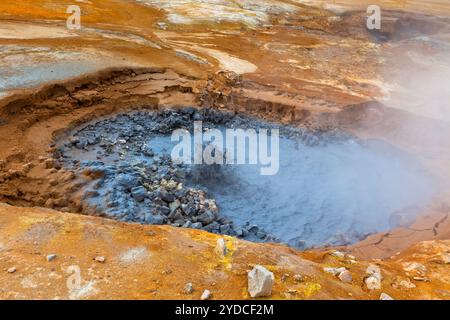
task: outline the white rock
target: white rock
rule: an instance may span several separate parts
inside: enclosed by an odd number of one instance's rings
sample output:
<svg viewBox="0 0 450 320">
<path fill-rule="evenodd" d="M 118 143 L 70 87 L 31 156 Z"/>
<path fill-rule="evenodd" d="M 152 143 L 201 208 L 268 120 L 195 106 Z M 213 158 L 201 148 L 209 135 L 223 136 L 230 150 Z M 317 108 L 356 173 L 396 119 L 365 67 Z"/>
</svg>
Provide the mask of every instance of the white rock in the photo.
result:
<svg viewBox="0 0 450 320">
<path fill-rule="evenodd" d="M 444 264 L 450 264 L 450 253 L 443 253 L 442 256 L 442 260 Z"/>
<path fill-rule="evenodd" d="M 345 253 L 344 253 L 340 251 L 334 251 L 329 255 L 342 259 L 345 257 Z"/>
<path fill-rule="evenodd" d="M 336 276 L 345 271 L 346 271 L 346 268 L 344 267 L 335 268 L 329 267 L 325 267 L 323 268 L 324 272 L 334 275 L 335 276 Z"/>
<path fill-rule="evenodd" d="M 295 280 L 293 281 L 300 282 L 304 282 L 305 280 L 305 279 L 302 275 L 298 274 L 297 274 L 295 275 L 294 275 L 293 279 Z"/>
<path fill-rule="evenodd" d="M 194 289 L 192 283 L 187 283 L 184 288 L 184 292 L 187 294 L 189 294 L 193 293 Z"/>
<path fill-rule="evenodd" d="M 209 300 L 211 297 L 211 292 L 208 290 L 204 290 L 204 291 L 201 296 L 201 300 Z"/>
<path fill-rule="evenodd" d="M 272 292 L 272 288 L 274 283 L 274 274 L 262 266 L 256 265 L 248 274 L 248 291 L 251 297 L 255 298 L 260 297 L 270 296 Z"/>
<path fill-rule="evenodd" d="M 377 290 L 381 289 L 381 280 L 373 275 L 371 275 L 364 280 L 366 285 L 369 290 Z"/>
<path fill-rule="evenodd" d="M 403 264 L 404 270 L 405 271 L 409 272 L 413 271 L 419 273 L 424 274 L 427 272 L 427 268 L 422 264 L 415 262 L 408 262 Z"/>
<path fill-rule="evenodd" d="M 169 207 L 171 211 L 175 211 L 177 209 L 181 206 L 181 202 L 177 199 L 176 200 L 170 203 L 169 206 Z"/>
<path fill-rule="evenodd" d="M 392 297 L 385 293 L 381 293 L 379 300 L 394 300 Z"/>
<path fill-rule="evenodd" d="M 46 258 L 48 262 L 53 261 L 55 258 L 56 260 L 57 255 L 55 254 L 48 254 Z"/>
<path fill-rule="evenodd" d="M 8 269 L 7 272 L 10 273 L 15 273 L 17 271 L 16 267 L 12 267 Z"/>
<path fill-rule="evenodd" d="M 226 242 L 225 242 L 224 238 L 219 238 L 217 241 L 216 247 L 215 249 L 216 253 L 220 256 L 226 256 L 227 252 Z"/>
<path fill-rule="evenodd" d="M 340 280 L 345 283 L 351 283 L 353 279 L 352 280 L 352 276 L 351 274 L 348 270 L 344 270 L 346 271 L 341 272 L 338 277 L 339 277 Z"/>
<path fill-rule="evenodd" d="M 379 266 L 372 264 L 371 264 L 367 267 L 366 272 L 366 274 L 371 275 L 376 275 L 377 277 L 379 274 L 381 278 L 381 270 Z"/>
<path fill-rule="evenodd" d="M 94 260 L 97 262 L 102 263 L 104 263 L 106 261 L 105 257 L 101 256 L 97 256 L 97 258 L 96 256 Z"/>
</svg>

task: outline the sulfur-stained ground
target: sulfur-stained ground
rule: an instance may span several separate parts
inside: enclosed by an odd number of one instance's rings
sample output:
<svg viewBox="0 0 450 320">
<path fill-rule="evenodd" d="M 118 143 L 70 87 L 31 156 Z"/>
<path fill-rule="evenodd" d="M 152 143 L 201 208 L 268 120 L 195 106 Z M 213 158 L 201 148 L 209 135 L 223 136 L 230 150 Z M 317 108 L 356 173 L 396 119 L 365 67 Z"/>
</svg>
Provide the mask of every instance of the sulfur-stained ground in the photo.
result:
<svg viewBox="0 0 450 320">
<path fill-rule="evenodd" d="M 318 253 L 300 253 L 283 246 L 270 244 L 257 244 L 225 237 L 228 253 L 223 257 L 216 250 L 218 236 L 200 231 L 160 226 L 145 226 L 120 223 L 104 219 L 39 209 L 23 209 L 2 205 L 0 209 L 0 297 L 4 299 L 198 299 L 205 289 L 211 290 L 214 299 L 248 299 L 247 286 L 247 273 L 255 264 L 262 265 L 275 274 L 275 283 L 271 299 L 378 299 L 382 291 L 397 299 L 422 299 L 437 298 L 448 299 L 450 294 L 449 263 L 445 264 L 443 256 L 450 248 L 450 241 L 424 242 L 391 259 L 384 261 L 377 260 L 370 262 L 381 266 L 383 278 L 381 290 L 368 291 L 363 284 L 366 268 L 370 261 L 360 261 L 349 255 L 343 258 L 332 256 L 333 251 L 325 251 Z M 353 276 L 352 283 L 343 283 L 335 277 L 324 272 L 322 267 L 339 267 L 346 266 Z M 424 274 L 413 271 L 405 272 L 403 263 L 419 262 L 426 268 Z M 184 293 L 184 285 L 189 282 L 193 284 L 195 291 L 191 294 Z M 416 287 L 407 289 L 398 283 L 406 279 Z M 47 255 L 55 254 L 56 258 L 47 262 Z M 75 277 L 80 274 L 79 286 Z M 299 282 L 296 275 L 301 275 L 303 279 Z M 16 272 L 7 272 L 14 267 Z"/>
<path fill-rule="evenodd" d="M 272 299 L 378 299 L 382 291 L 397 299 L 450 299 L 448 185 L 415 223 L 373 236 L 353 246 L 339 249 L 355 256 L 340 258 L 330 255 L 333 249 L 321 249 L 302 253 L 280 245 L 251 243 L 227 237 L 228 256 L 219 256 L 215 250 L 218 236 L 199 231 L 161 226 L 132 225 L 73 213 L 84 211 L 77 204 L 74 186 L 87 177 L 68 177 L 64 171 L 47 166 L 45 161 L 51 159 L 54 139 L 70 128 L 93 118 L 141 107 L 152 109 L 189 106 L 211 107 L 245 113 L 273 121 L 324 129 L 341 128 L 363 138 L 378 138 L 413 153 L 431 170 L 445 178 L 450 177 L 450 146 L 449 113 L 440 102 L 449 100 L 444 81 L 449 74 L 450 8 L 446 0 L 424 1 L 379 1 L 385 18 L 381 33 L 370 33 L 365 27 L 367 1 L 274 1 L 205 1 L 185 0 L 168 7 L 168 1 L 93 0 L 77 2 L 82 11 L 82 30 L 66 29 L 67 0 L 2 0 L 0 6 L 0 198 L 3 203 L 0 207 L 0 299 L 44 298 L 48 299 L 198 299 L 205 288 L 211 290 L 214 299 L 247 299 L 247 273 L 256 263 L 265 266 L 276 274 Z M 380 290 L 368 291 L 364 284 L 365 270 L 370 263 L 380 265 L 384 279 Z M 346 284 L 323 271 L 323 267 L 347 267 L 354 279 Z M 194 285 L 195 293 L 185 294 L 183 288 L 188 281 Z M 405 271 L 413 262 L 421 264 L 411 271 Z M 62 183 L 57 189 L 51 183 L 56 180 Z M 54 260 L 46 261 L 50 254 L 57 254 Z"/>
</svg>

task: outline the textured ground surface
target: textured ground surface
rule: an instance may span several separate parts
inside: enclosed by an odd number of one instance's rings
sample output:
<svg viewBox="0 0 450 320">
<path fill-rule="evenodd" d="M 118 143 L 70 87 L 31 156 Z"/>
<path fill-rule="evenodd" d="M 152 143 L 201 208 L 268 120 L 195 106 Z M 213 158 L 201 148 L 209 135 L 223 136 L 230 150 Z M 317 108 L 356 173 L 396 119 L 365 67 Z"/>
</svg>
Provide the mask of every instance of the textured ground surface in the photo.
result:
<svg viewBox="0 0 450 320">
<path fill-rule="evenodd" d="M 0 298 L 198 298 L 204 289 L 210 289 L 216 298 L 246 298 L 246 272 L 255 264 L 262 264 L 274 271 L 276 279 L 273 298 L 379 298 L 382 291 L 396 298 L 449 299 L 449 266 L 443 262 L 449 251 L 448 186 L 440 186 L 441 191 L 415 222 L 406 221 L 403 226 L 387 233 L 373 235 L 352 247 L 340 249 L 355 255 L 358 262 L 340 261 L 321 250 L 301 254 L 284 246 L 255 244 L 227 238 L 232 253 L 224 258 L 215 257 L 214 248 L 218 236 L 195 230 L 123 224 L 105 219 L 71 214 L 82 213 L 99 214 L 83 206 L 78 190 L 95 178 L 89 175 L 73 176 L 56 163 L 55 139 L 65 136 L 67 130 L 96 118 L 139 108 L 149 110 L 189 106 L 241 112 L 267 120 L 318 130 L 344 129 L 362 138 L 381 139 L 409 153 L 430 170 L 444 179 L 450 177 L 450 139 L 448 102 L 450 5 L 445 1 L 379 1 L 385 18 L 381 32 L 369 33 L 365 27 L 365 3 L 358 1 L 337 1 L 331 6 L 322 1 L 177 1 L 168 6 L 168 1 L 139 1 L 95 0 L 78 2 L 83 12 L 81 31 L 70 31 L 65 27 L 67 2 L 58 0 L 18 1 L 3 0 L 0 5 L 0 172 L 0 201 L 13 205 L 0 208 Z M 381 290 L 367 291 L 363 284 L 365 269 L 373 257 L 381 267 L 384 278 Z M 325 266 L 338 267 L 344 265 L 353 273 L 353 283 L 345 284 L 321 270 Z M 74 291 L 67 288 L 67 266 L 79 265 L 84 287 Z M 406 274 L 404 262 L 418 262 L 425 265 L 418 274 Z M 186 297 L 182 289 L 186 282 L 192 282 L 196 291 Z M 293 280 L 295 274 L 302 274 L 307 280 L 299 283 Z M 57 254 L 55 261 L 45 261 L 48 254 Z M 93 261 L 96 256 L 105 256 L 105 263 Z M 30 209 L 22 207 L 42 207 L 58 210 Z"/>
<path fill-rule="evenodd" d="M 442 254 L 450 249 L 449 241 L 424 242 L 391 259 L 371 262 L 380 266 L 383 279 L 381 289 L 370 291 L 364 288 L 363 281 L 369 261 L 351 261 L 352 257 L 337 258 L 326 252 L 302 254 L 286 247 L 267 244 L 261 245 L 225 237 L 229 253 L 225 256 L 218 255 L 215 250 L 218 236 L 195 230 L 123 224 L 109 220 L 38 209 L 20 209 L 3 205 L 0 208 L 0 271 L 0 297 L 11 299 L 35 298 L 56 299 L 91 299 L 95 298 L 114 299 L 198 299 L 205 289 L 211 290 L 214 299 L 238 299 L 249 298 L 247 291 L 247 272 L 257 263 L 274 272 L 276 281 L 272 298 L 307 299 L 378 299 L 382 291 L 397 299 L 411 299 L 450 298 L 449 265 L 443 263 Z M 343 267 L 348 267 L 353 277 L 352 283 L 344 283 L 323 271 L 323 267 Z M 68 289 L 67 282 L 72 280 L 74 266 L 80 267 L 81 288 L 73 290 Z M 415 262 L 424 265 L 417 270 L 405 271 L 409 263 Z M 189 282 L 193 284 L 194 290 L 193 294 L 185 294 L 183 287 Z M 56 259 L 47 262 L 46 256 L 56 253 Z M 401 280 L 413 287 L 408 289 L 400 284 Z M 5 271 L 13 267 L 17 270 L 13 274 Z M 304 276 L 302 281 L 296 281 L 296 275 Z M 95 261 L 99 257 L 105 257 L 105 262 Z"/>
</svg>

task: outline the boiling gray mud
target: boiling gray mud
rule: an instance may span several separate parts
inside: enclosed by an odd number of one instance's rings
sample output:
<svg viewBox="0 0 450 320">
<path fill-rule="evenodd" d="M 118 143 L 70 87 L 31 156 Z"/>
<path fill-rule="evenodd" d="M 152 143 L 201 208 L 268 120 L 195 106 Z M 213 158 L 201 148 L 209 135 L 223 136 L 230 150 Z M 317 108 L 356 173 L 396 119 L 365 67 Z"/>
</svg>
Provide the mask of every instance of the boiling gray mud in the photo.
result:
<svg viewBox="0 0 450 320">
<path fill-rule="evenodd" d="M 198 111 L 188 108 L 180 110 L 168 110 L 156 113 L 138 112 L 118 115 L 90 123 L 73 131 L 71 136 L 58 144 L 58 155 L 65 167 L 78 173 L 89 171 L 90 175 L 97 177 L 84 190 L 83 201 L 88 204 L 86 213 L 102 214 L 118 220 L 154 224 L 170 224 L 177 226 L 202 229 L 212 232 L 232 235 L 255 241 L 278 241 L 300 248 L 323 245 L 342 245 L 358 241 L 371 233 L 383 231 L 410 220 L 430 201 L 435 191 L 436 179 L 428 173 L 408 154 L 380 141 L 364 141 L 340 132 L 316 132 L 269 123 L 243 116 L 209 110 Z M 205 132 L 212 128 L 253 128 L 280 128 L 279 169 L 277 175 L 265 176 L 260 174 L 261 165 L 190 165 L 173 163 L 170 154 L 177 142 L 170 141 L 173 130 L 183 128 L 192 132 L 194 121 L 202 121 Z"/>
</svg>

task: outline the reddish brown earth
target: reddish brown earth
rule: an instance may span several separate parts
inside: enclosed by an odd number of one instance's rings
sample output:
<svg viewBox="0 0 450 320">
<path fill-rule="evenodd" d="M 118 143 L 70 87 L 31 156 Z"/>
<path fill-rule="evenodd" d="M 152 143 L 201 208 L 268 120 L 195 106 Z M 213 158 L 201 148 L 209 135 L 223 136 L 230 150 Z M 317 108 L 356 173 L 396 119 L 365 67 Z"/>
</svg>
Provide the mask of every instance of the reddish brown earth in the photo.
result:
<svg viewBox="0 0 450 320">
<path fill-rule="evenodd" d="M 450 176 L 449 137 L 448 123 L 379 102 L 391 80 L 385 78 L 385 70 L 402 72 L 404 68 L 392 63 L 393 52 L 409 49 L 432 56 L 442 52 L 433 47 L 402 44 L 394 48 L 383 42 L 378 43 L 364 27 L 364 8 L 349 0 L 339 3 L 357 10 L 339 17 L 316 2 L 309 7 L 294 1 L 284 1 L 300 10 L 273 14 L 261 25 L 246 24 L 248 11 L 238 11 L 239 22 L 209 20 L 180 25 L 166 20 L 167 11 L 126 1 L 108 0 L 81 3 L 83 30 L 65 34 L 66 1 L 3 1 L 0 5 L 0 45 L 15 50 L 0 52 L 0 67 L 9 76 L 19 75 L 28 64 L 96 61 L 91 70 L 52 81 L 45 79 L 32 85 L 17 85 L 4 89 L 0 105 L 0 201 L 6 204 L 0 207 L 0 298 L 90 299 L 198 299 L 204 289 L 210 289 L 214 298 L 233 299 L 249 298 L 246 288 L 247 271 L 255 264 L 263 265 L 275 273 L 274 299 L 378 299 L 382 291 L 397 299 L 450 299 L 450 268 L 445 262 L 450 250 L 450 225 L 447 190 L 413 223 L 384 234 L 373 235 L 353 246 L 339 249 L 357 257 L 335 258 L 329 248 L 300 253 L 282 245 L 252 243 L 227 237 L 230 254 L 220 258 L 214 251 L 218 236 L 204 232 L 164 226 L 145 226 L 120 223 L 101 218 L 73 214 L 87 212 L 76 191 L 90 179 L 89 175 L 77 177 L 66 172 L 52 160 L 54 139 L 63 136 L 67 130 L 88 120 L 126 110 L 191 106 L 232 110 L 279 122 L 319 129 L 341 128 L 364 138 L 379 138 L 416 154 L 427 154 L 422 159 L 428 168 L 445 177 Z M 400 1 L 385 1 L 387 20 L 382 33 L 393 39 L 404 36 L 399 30 L 404 23 L 433 26 L 429 32 L 447 34 L 450 10 L 446 4 L 436 1 L 417 6 L 399 7 Z M 382 289 L 370 291 L 364 285 L 365 270 L 369 263 L 380 265 L 383 274 Z M 67 286 L 68 266 L 80 266 L 83 288 L 72 292 Z M 352 283 L 344 283 L 323 271 L 323 267 L 347 267 L 353 276 Z M 418 273 L 404 270 L 404 263 L 419 262 L 427 269 Z M 185 295 L 182 288 L 191 281 L 196 289 L 192 295 Z M 414 283 L 414 289 L 398 284 L 403 280 Z M 45 261 L 48 254 L 58 255 L 54 261 Z M 107 258 L 103 263 L 93 260 L 97 255 Z M 303 275 L 304 281 L 294 282 L 294 275 Z M 44 53 L 31 50 L 39 47 L 49 48 Z"/>
</svg>

